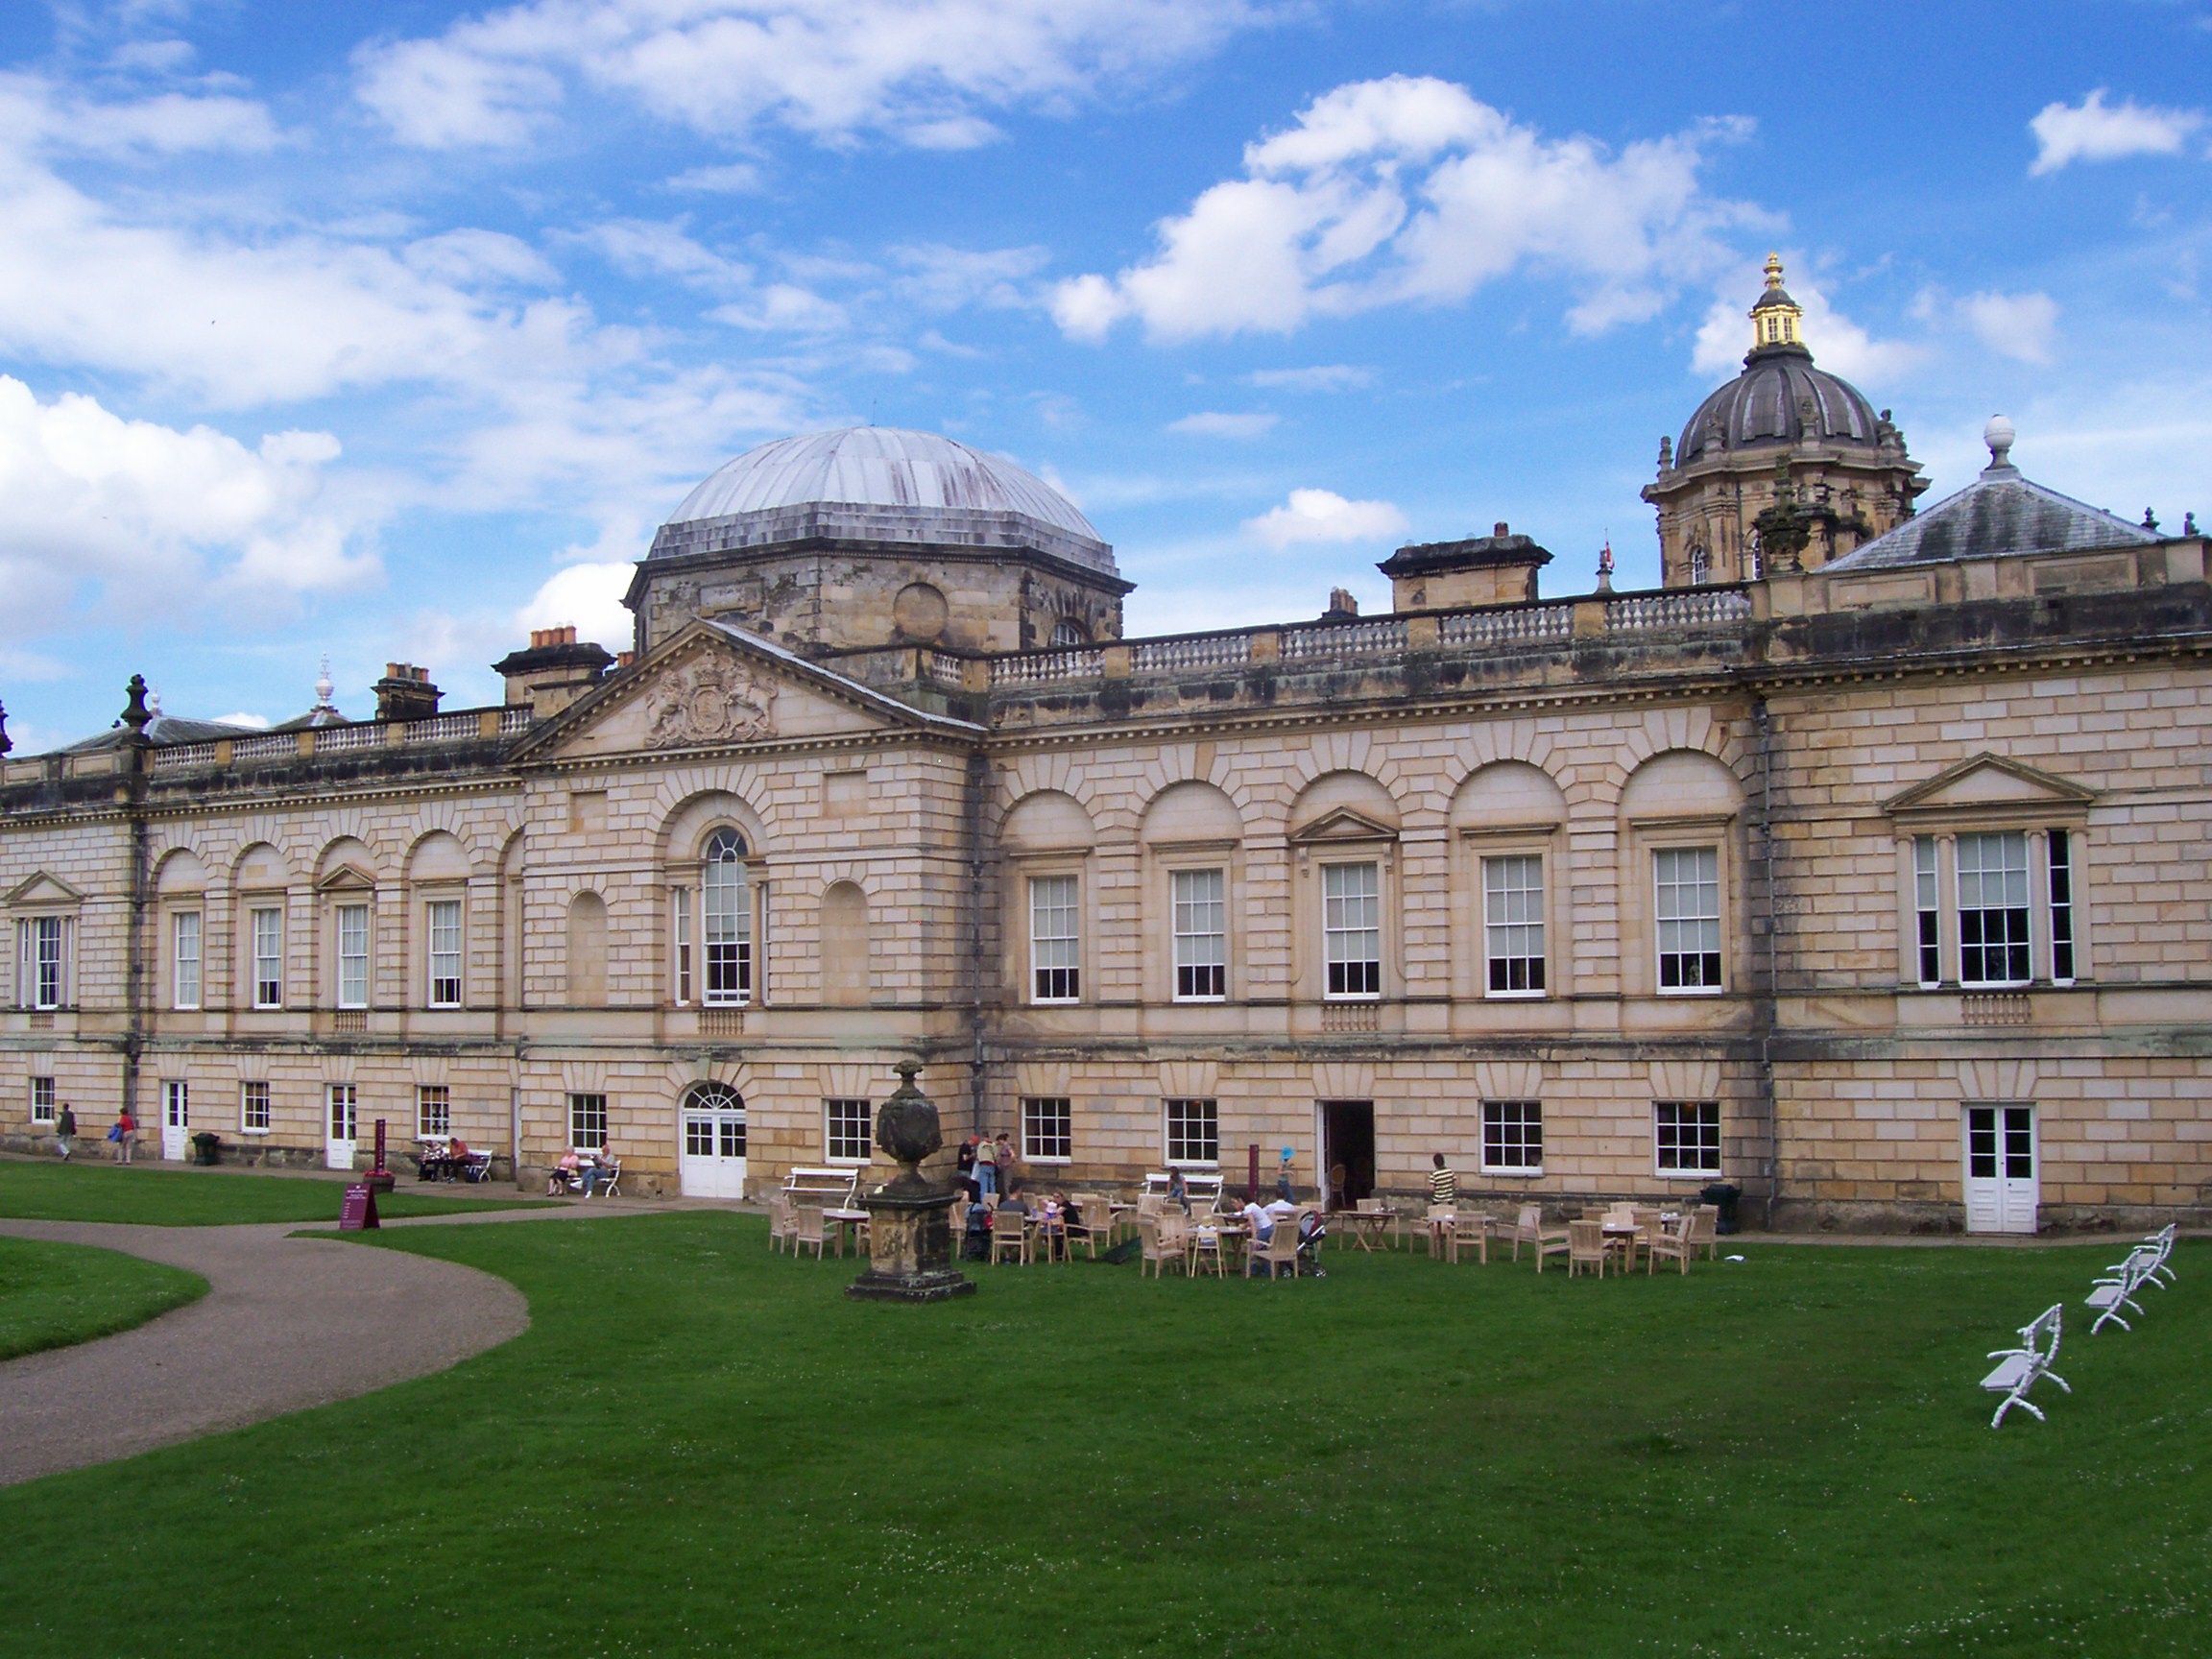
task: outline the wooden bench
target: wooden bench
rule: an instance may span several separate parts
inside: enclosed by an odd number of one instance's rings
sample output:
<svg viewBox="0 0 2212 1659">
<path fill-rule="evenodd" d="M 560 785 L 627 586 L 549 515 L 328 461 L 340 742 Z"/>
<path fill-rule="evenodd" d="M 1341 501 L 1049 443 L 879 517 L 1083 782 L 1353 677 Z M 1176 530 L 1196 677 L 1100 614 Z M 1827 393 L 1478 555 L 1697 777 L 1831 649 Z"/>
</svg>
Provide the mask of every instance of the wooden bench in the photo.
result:
<svg viewBox="0 0 2212 1659">
<path fill-rule="evenodd" d="M 2055 1360 L 2061 1336 L 2062 1304 L 2055 1304 L 2019 1332 L 2023 1345 L 2018 1349 L 1991 1351 L 1986 1357 L 2001 1361 L 1982 1382 L 1983 1388 L 2005 1395 L 1991 1420 L 1991 1427 L 1996 1428 L 2011 1406 L 2020 1405 L 2041 1421 L 2045 1414 L 2025 1397 L 2037 1380 L 2047 1377 L 2070 1394 L 2070 1385 L 2050 1368 Z"/>
</svg>

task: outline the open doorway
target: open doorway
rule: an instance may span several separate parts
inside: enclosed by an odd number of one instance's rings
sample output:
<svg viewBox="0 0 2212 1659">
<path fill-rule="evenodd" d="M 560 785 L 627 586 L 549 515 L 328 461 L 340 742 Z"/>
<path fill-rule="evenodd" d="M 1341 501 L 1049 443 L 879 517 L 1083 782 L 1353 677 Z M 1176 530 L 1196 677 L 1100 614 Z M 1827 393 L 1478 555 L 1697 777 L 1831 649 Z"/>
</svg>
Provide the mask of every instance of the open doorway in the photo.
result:
<svg viewBox="0 0 2212 1659">
<path fill-rule="evenodd" d="M 1349 1208 L 1375 1193 L 1376 1166 L 1375 1118 L 1373 1101 L 1321 1101 L 1324 1203 L 1331 1208 Z"/>
</svg>

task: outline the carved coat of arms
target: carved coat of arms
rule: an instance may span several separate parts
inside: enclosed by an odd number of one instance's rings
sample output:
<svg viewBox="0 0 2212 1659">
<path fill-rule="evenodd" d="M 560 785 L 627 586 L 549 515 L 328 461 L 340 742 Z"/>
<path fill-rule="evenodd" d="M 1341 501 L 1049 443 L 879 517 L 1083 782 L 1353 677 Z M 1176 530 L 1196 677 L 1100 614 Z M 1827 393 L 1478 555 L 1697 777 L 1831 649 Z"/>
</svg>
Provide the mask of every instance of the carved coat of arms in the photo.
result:
<svg viewBox="0 0 2212 1659">
<path fill-rule="evenodd" d="M 775 686 L 757 679 L 736 662 L 701 661 L 665 677 L 648 694 L 647 745 L 657 748 L 753 740 L 772 734 Z"/>
</svg>

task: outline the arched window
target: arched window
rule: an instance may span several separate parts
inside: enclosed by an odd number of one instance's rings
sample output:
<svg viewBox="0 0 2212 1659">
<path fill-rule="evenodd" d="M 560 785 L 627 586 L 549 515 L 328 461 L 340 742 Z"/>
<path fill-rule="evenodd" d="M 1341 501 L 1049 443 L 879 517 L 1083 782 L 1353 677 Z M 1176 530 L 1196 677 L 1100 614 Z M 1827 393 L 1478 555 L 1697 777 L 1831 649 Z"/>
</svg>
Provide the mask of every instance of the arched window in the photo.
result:
<svg viewBox="0 0 2212 1659">
<path fill-rule="evenodd" d="M 1689 580 L 1692 585 L 1706 585 L 1711 579 L 1710 556 L 1703 547 L 1693 547 L 1689 559 Z"/>
<path fill-rule="evenodd" d="M 717 830 L 706 845 L 702 869 L 703 926 L 707 972 L 704 1000 L 709 1005 L 742 1004 L 751 1001 L 753 987 L 753 940 L 751 904 L 744 840 L 733 829 Z"/>
<path fill-rule="evenodd" d="M 1051 646 L 1056 649 L 1063 649 L 1082 647 L 1090 642 L 1087 632 L 1080 622 L 1071 617 L 1062 617 L 1055 624 L 1051 638 Z"/>
</svg>

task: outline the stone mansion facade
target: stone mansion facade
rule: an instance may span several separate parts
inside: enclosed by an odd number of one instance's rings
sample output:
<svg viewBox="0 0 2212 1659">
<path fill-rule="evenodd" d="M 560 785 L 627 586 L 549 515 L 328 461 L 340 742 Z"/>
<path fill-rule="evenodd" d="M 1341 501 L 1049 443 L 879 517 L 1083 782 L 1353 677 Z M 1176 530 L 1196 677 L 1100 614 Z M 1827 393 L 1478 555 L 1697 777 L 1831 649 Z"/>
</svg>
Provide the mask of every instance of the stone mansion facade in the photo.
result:
<svg viewBox="0 0 2212 1659">
<path fill-rule="evenodd" d="M 0 757 L 0 897 L 12 941 L 0 985 L 0 1138 L 39 1145 L 63 1100 L 92 1136 L 127 1102 L 168 1157 L 201 1129 L 266 1157 L 354 1166 L 381 1118 L 399 1147 L 454 1133 L 530 1178 L 571 1145 L 609 1146 L 641 1190 L 757 1195 L 793 1166 L 868 1163 L 873 1115 L 909 1056 L 951 1131 L 1011 1129 L 1036 1183 L 1125 1185 L 1165 1166 L 1271 1170 L 1281 1147 L 1344 1195 L 1416 1192 L 1436 1151 L 1487 1199 L 1685 1193 L 1725 1180 L 1785 1222 L 2019 1231 L 2212 1208 L 2212 598 L 2205 538 L 2125 522 L 2022 478 L 2001 421 L 1982 477 L 1932 509 L 1895 425 L 1811 361 L 1773 267 L 1744 370 L 1661 456 L 1664 589 L 1540 597 L 1541 546 L 1510 532 L 1399 551 L 1393 613 L 1132 640 L 1111 551 L 1069 502 L 1019 469 L 933 435 L 864 427 L 765 445 L 702 483 L 637 565 L 636 651 L 620 661 L 556 629 L 502 661 L 503 706 L 450 712 L 420 670 L 395 663 L 363 722 L 328 706 L 267 733 L 187 721 L 132 703 L 110 732 L 53 755 Z"/>
</svg>

